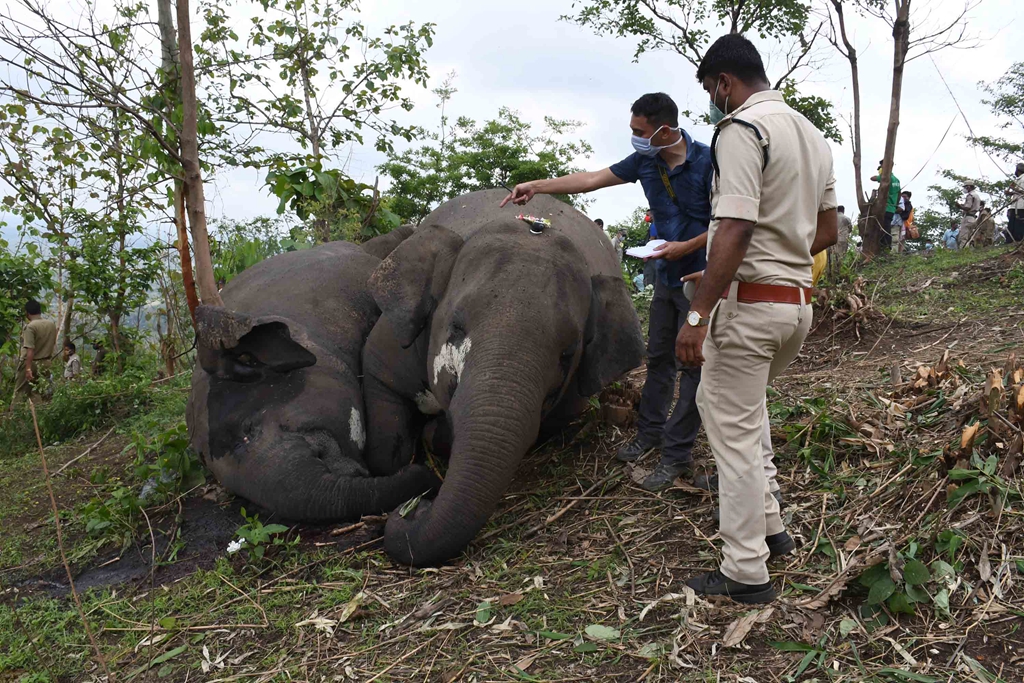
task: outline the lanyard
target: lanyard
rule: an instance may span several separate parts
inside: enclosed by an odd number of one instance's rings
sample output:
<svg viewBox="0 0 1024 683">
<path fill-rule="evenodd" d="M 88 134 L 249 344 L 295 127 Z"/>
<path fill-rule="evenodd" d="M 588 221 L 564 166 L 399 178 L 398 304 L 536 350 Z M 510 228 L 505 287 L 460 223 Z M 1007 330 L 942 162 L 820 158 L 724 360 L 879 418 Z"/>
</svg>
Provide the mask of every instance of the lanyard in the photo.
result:
<svg viewBox="0 0 1024 683">
<path fill-rule="evenodd" d="M 661 179 L 669 196 L 677 206 L 681 212 L 685 215 L 685 212 L 672 187 L 667 173 L 661 165 L 657 165 Z"/>
</svg>

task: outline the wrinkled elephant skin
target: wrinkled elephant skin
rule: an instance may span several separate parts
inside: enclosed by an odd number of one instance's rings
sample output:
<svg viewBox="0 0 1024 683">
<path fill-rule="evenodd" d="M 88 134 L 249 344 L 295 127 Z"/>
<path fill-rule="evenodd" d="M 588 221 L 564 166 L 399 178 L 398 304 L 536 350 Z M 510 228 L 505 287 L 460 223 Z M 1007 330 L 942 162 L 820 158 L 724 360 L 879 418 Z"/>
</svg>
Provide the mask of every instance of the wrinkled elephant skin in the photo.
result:
<svg viewBox="0 0 1024 683">
<path fill-rule="evenodd" d="M 610 241 L 594 223 L 567 204 L 542 195 L 528 205 L 529 213 L 551 220 L 552 225 L 540 234 L 532 234 L 513 206 L 498 208 L 503 191 L 477 192 L 451 200 L 430 214 L 416 231 L 383 260 L 370 279 L 370 290 L 383 313 L 364 346 L 364 388 L 368 425 L 367 465 L 377 474 L 391 473 L 410 461 L 416 414 L 442 412 L 452 441 L 449 468 L 437 499 L 421 503 L 405 516 L 390 515 L 384 545 L 391 556 L 401 562 L 421 566 L 441 563 L 460 554 L 489 518 L 509 484 L 523 455 L 536 440 L 542 421 L 577 413 L 588 397 L 642 362 L 644 349 L 642 333 Z"/>
<path fill-rule="evenodd" d="M 335 242 L 312 249 L 281 254 L 246 270 L 231 281 L 222 292 L 225 307 L 201 306 L 197 312 L 197 358 L 187 412 L 190 442 L 220 483 L 227 489 L 284 518 L 299 521 L 345 520 L 386 511 L 410 498 L 431 490 L 436 485 L 434 476 L 420 465 L 410 466 L 383 477 L 371 477 L 363 459 L 366 429 L 360 381 L 362 346 L 380 312 L 366 288 L 367 279 L 380 260 L 351 243 Z"/>
</svg>

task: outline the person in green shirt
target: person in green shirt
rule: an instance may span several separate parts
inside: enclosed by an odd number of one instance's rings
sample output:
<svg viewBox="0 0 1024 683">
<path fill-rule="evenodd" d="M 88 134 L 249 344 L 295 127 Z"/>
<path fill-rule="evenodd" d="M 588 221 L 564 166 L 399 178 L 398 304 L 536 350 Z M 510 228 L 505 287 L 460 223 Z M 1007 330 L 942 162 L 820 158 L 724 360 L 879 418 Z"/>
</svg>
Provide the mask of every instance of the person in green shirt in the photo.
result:
<svg viewBox="0 0 1024 683">
<path fill-rule="evenodd" d="M 57 333 L 54 323 L 41 317 L 41 306 L 39 302 L 31 299 L 26 303 L 25 310 L 28 322 L 23 331 L 19 361 L 16 372 L 15 389 L 11 404 L 12 408 L 22 398 L 30 398 L 32 391 L 32 384 L 37 378 L 40 365 L 49 361 L 54 355 Z"/>
<path fill-rule="evenodd" d="M 892 240 L 892 223 L 900 199 L 901 191 L 901 186 L 899 180 L 894 173 L 890 173 L 890 183 L 885 212 L 881 229 L 879 245 L 880 249 L 880 253 L 887 253 L 891 250 Z M 877 174 L 870 179 L 880 183 L 882 170 L 883 161 L 880 159 Z"/>
</svg>

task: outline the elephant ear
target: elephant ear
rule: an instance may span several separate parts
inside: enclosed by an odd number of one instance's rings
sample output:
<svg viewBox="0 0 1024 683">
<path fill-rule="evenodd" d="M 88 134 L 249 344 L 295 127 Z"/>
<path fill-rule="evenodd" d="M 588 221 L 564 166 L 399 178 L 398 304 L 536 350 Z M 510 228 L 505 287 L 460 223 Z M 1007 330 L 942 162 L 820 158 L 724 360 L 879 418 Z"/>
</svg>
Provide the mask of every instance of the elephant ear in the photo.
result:
<svg viewBox="0 0 1024 683">
<path fill-rule="evenodd" d="M 427 225 L 417 229 L 385 258 L 371 275 L 368 283 L 369 289 L 378 306 L 391 325 L 402 347 L 408 348 L 426 325 L 447 287 L 452 268 L 463 243 L 463 237 L 448 229 L 437 225 Z"/>
<path fill-rule="evenodd" d="M 304 345 L 301 333 L 294 339 L 288 320 L 277 316 L 252 316 L 222 307 L 203 305 L 196 309 L 197 353 L 200 366 L 210 375 L 241 381 L 253 378 L 259 373 L 253 368 L 261 368 L 280 373 L 314 365 L 317 359 Z"/>
<path fill-rule="evenodd" d="M 411 225 L 403 225 L 387 233 L 374 237 L 361 245 L 362 249 L 368 253 L 382 260 L 392 253 L 403 241 L 413 234 L 415 228 Z"/>
<path fill-rule="evenodd" d="M 613 276 L 596 275 L 591 278 L 592 289 L 591 304 L 586 330 L 584 351 L 577 375 L 579 395 L 588 396 L 598 393 L 606 386 L 643 362 L 645 347 L 639 320 L 622 278 Z"/>
</svg>

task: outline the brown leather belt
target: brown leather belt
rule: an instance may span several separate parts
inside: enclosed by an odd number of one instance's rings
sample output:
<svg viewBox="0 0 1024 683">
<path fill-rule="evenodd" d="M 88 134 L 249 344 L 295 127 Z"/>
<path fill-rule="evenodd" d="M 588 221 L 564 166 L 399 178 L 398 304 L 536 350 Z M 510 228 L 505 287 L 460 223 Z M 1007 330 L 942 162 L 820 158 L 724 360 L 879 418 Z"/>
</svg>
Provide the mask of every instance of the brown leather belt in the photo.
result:
<svg viewBox="0 0 1024 683">
<path fill-rule="evenodd" d="M 764 302 L 798 304 L 811 302 L 813 298 L 813 289 L 788 286 L 741 282 L 737 282 L 737 301 L 744 303 L 759 303 Z M 721 298 L 728 299 L 729 289 L 728 287 Z M 801 290 L 805 297 L 801 300 Z"/>
</svg>

